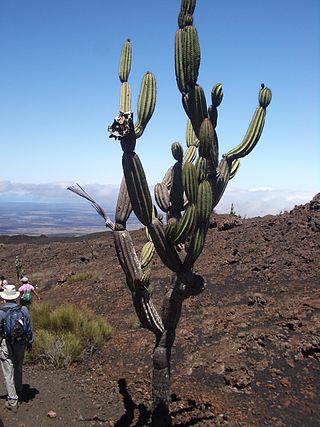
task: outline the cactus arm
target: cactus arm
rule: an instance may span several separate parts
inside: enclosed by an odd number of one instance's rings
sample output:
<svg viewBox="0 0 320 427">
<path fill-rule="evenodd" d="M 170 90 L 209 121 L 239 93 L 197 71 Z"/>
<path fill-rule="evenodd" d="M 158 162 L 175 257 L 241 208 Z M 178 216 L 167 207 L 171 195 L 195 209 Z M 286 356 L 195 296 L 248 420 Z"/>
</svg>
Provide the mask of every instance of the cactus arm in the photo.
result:
<svg viewBox="0 0 320 427">
<path fill-rule="evenodd" d="M 120 93 L 120 108 L 119 106 L 120 112 L 126 113 L 125 112 L 131 111 L 131 90 L 130 86 L 128 82 L 123 82 L 121 86 Z"/>
<path fill-rule="evenodd" d="M 236 159 L 237 160 L 233 160 L 231 166 L 230 174 L 229 176 L 229 180 L 233 179 L 239 169 L 240 165 L 240 160 Z"/>
<path fill-rule="evenodd" d="M 119 78 L 121 83 L 127 82 L 131 68 L 132 54 L 131 42 L 130 39 L 127 39 L 123 46 L 120 58 L 119 70 L 118 72 Z"/>
<path fill-rule="evenodd" d="M 198 147 L 199 143 L 199 141 L 195 133 L 190 119 L 187 120 L 186 135 L 186 141 L 187 147 L 194 146 Z"/>
<path fill-rule="evenodd" d="M 144 76 L 142 80 L 138 102 L 138 107 L 137 111 L 138 115 L 138 120 L 135 126 L 135 130 L 136 138 L 141 137 L 145 129 L 147 124 L 151 118 L 155 108 L 156 98 L 156 82 L 155 78 L 152 73 L 148 72 Z"/>
<path fill-rule="evenodd" d="M 122 162 L 129 195 L 133 209 L 140 222 L 146 226 L 151 222 L 153 205 L 146 179 L 144 171 L 139 158 L 137 154 L 133 152 L 124 152 Z"/>
<path fill-rule="evenodd" d="M 131 89 L 128 80 L 129 75 L 131 67 L 131 62 L 132 54 L 131 43 L 129 39 L 124 43 L 122 50 L 120 59 L 119 70 L 118 74 L 121 83 L 120 96 L 120 112 L 125 113 L 131 111 Z"/>
<path fill-rule="evenodd" d="M 183 209 L 184 203 L 183 196 L 184 192 L 182 180 L 182 162 L 176 162 L 173 168 L 172 186 L 170 190 L 170 216 L 175 216 L 178 218 L 180 217 L 180 213 Z"/>
<path fill-rule="evenodd" d="M 179 271 L 181 269 L 182 265 L 181 261 L 177 252 L 173 245 L 169 242 L 165 233 L 165 227 L 158 218 L 154 218 L 151 223 L 148 227 L 149 232 L 158 254 L 164 264 L 170 269 L 175 272 Z"/>
<path fill-rule="evenodd" d="M 190 119 L 189 118 L 187 122 L 186 133 L 186 143 L 188 148 L 184 154 L 183 160 L 183 164 L 189 162 L 193 163 L 196 158 L 197 154 L 197 148 L 199 144 L 199 141 L 194 132 L 192 124 Z"/>
<path fill-rule="evenodd" d="M 154 306 L 151 300 L 150 295 L 148 291 L 145 287 L 140 287 L 137 291 L 133 293 L 133 303 L 137 314 L 142 326 L 151 331 L 159 338 L 164 332 L 164 328 L 162 320 Z"/>
<path fill-rule="evenodd" d="M 230 161 L 225 157 L 223 157 L 218 166 L 217 171 L 216 191 L 213 195 L 213 210 L 219 202 L 225 190 L 230 179 L 231 172 L 234 161 Z"/>
<path fill-rule="evenodd" d="M 165 185 L 168 190 L 169 191 L 171 187 L 172 183 L 173 167 L 172 165 L 167 171 L 164 176 L 162 180 L 162 184 Z"/>
<path fill-rule="evenodd" d="M 114 233 L 114 239 L 116 250 L 117 256 L 120 264 L 125 273 L 127 279 L 127 283 L 130 290 L 133 291 L 135 290 L 135 281 L 140 278 L 141 274 L 142 274 L 141 265 L 135 250 L 130 234 L 127 230 L 123 230 L 119 231 L 115 230 Z"/>
<path fill-rule="evenodd" d="M 117 201 L 115 214 L 115 218 L 116 226 L 118 230 L 122 229 L 126 229 L 126 223 L 132 211 L 132 207 L 128 193 L 125 179 L 123 176 L 121 183 Z"/>
<path fill-rule="evenodd" d="M 271 91 L 262 84 L 259 93 L 259 107 L 257 107 L 255 111 L 246 133 L 241 143 L 236 147 L 225 154 L 226 157 L 231 161 L 245 156 L 249 154 L 257 144 L 259 140 L 264 126 L 266 113 L 266 109 L 270 102 L 272 96 Z"/>
<path fill-rule="evenodd" d="M 170 207 L 170 197 L 169 192 L 166 186 L 161 182 L 162 183 L 157 183 L 154 188 L 154 194 L 156 202 L 159 208 L 164 212 L 168 212 Z"/>
<path fill-rule="evenodd" d="M 142 268 L 146 268 L 150 263 L 153 257 L 154 251 L 154 245 L 152 241 L 148 241 L 143 247 L 141 253 L 141 266 Z"/>
</svg>

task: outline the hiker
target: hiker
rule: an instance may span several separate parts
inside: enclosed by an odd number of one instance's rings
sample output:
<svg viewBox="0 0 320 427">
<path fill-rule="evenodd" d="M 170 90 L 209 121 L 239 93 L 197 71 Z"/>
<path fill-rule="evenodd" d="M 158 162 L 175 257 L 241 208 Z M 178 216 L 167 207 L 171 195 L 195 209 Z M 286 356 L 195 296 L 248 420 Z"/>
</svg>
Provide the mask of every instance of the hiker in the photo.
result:
<svg viewBox="0 0 320 427">
<path fill-rule="evenodd" d="M 2 275 L 1 274 L 0 281 L 0 292 L 4 290 L 5 286 L 9 285 L 8 284 L 7 280 L 4 279 L 6 278 Z"/>
<path fill-rule="evenodd" d="M 20 305 L 22 305 L 26 306 L 30 305 L 32 298 L 32 294 L 34 294 L 40 301 L 40 298 L 38 294 L 33 285 L 30 284 L 28 278 L 24 276 L 25 277 L 22 277 L 20 281 L 23 284 L 19 287 L 20 297 Z"/>
<path fill-rule="evenodd" d="M 15 412 L 18 407 L 18 398 L 21 398 L 23 383 L 22 384 L 23 364 L 25 349 L 31 352 L 33 340 L 33 335 L 29 313 L 27 307 L 19 306 L 16 301 L 20 294 L 16 289 L 14 285 L 7 285 L 3 292 L 0 293 L 1 298 L 6 302 L 0 309 L 0 333 L 1 337 L 0 354 L 0 361 L 6 385 L 7 393 L 7 399 L 5 403 L 6 408 Z"/>
</svg>

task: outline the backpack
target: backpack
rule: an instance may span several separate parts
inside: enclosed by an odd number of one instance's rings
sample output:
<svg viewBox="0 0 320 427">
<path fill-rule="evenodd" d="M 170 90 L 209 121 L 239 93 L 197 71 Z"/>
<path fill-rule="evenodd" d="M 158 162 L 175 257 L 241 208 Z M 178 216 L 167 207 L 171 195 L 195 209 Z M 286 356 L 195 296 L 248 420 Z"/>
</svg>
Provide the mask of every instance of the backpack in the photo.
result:
<svg viewBox="0 0 320 427">
<path fill-rule="evenodd" d="M 12 344 L 25 342 L 26 338 L 27 326 L 27 319 L 20 306 L 12 307 L 5 309 L 1 309 L 6 312 L 6 316 L 1 320 L 0 330 L 0 334 L 2 338 L 7 340 Z"/>
<path fill-rule="evenodd" d="M 29 289 L 28 289 L 24 292 L 23 299 L 26 302 L 31 302 L 32 296 L 31 290 Z"/>
</svg>

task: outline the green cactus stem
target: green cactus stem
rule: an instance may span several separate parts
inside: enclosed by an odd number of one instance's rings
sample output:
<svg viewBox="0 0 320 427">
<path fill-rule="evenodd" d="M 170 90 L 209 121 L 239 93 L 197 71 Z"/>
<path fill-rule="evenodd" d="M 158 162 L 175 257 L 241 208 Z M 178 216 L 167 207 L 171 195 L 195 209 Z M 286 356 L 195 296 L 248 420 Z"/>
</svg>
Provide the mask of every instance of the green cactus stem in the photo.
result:
<svg viewBox="0 0 320 427">
<path fill-rule="evenodd" d="M 121 182 L 120 188 L 118 196 L 115 214 L 115 218 L 116 228 L 118 230 L 125 230 L 127 221 L 132 211 L 132 207 L 128 193 L 125 179 L 123 178 Z"/>
<path fill-rule="evenodd" d="M 264 126 L 266 113 L 266 108 L 271 101 L 272 94 L 269 88 L 266 88 L 262 83 L 259 93 L 259 107 L 256 108 L 248 129 L 241 143 L 236 147 L 228 152 L 225 156 L 231 161 L 243 157 L 247 155 L 251 152 L 258 142 L 262 132 Z"/>
<path fill-rule="evenodd" d="M 121 113 L 126 113 L 130 111 L 131 111 L 131 90 L 130 86 L 128 82 L 124 82 L 121 86 L 120 99 L 120 108 L 119 108 Z"/>
<path fill-rule="evenodd" d="M 148 72 L 144 76 L 142 80 L 138 102 L 138 110 L 137 108 L 138 116 L 138 120 L 135 126 L 135 132 L 137 138 L 141 137 L 144 131 L 147 124 L 152 116 L 155 108 L 156 98 L 156 82 L 155 78 L 152 73 Z"/>
<path fill-rule="evenodd" d="M 122 84 L 123 83 L 128 81 L 128 79 L 131 67 L 131 60 L 132 56 L 131 43 L 129 38 L 124 44 L 122 50 L 120 58 L 119 71 L 119 78 Z"/>
<path fill-rule="evenodd" d="M 122 163 L 128 191 L 133 210 L 141 223 L 147 226 L 151 223 L 153 205 L 147 182 L 143 168 L 139 158 L 137 154 L 133 152 L 124 152 L 123 154 Z"/>
</svg>

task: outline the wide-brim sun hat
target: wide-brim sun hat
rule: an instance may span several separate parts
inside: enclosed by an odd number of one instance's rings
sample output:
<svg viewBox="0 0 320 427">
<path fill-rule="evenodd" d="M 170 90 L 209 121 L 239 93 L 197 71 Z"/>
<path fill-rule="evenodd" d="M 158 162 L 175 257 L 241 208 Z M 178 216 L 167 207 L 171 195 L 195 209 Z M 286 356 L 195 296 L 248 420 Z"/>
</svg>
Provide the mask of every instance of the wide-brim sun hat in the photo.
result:
<svg viewBox="0 0 320 427">
<path fill-rule="evenodd" d="M 24 283 L 27 283 L 29 281 L 28 277 L 25 276 L 21 278 L 20 281 Z"/>
<path fill-rule="evenodd" d="M 20 292 L 16 290 L 15 286 L 13 285 L 9 285 L 5 286 L 3 291 L 1 292 L 0 293 L 1 298 L 5 300 L 13 300 L 17 299 L 20 295 Z"/>
</svg>

